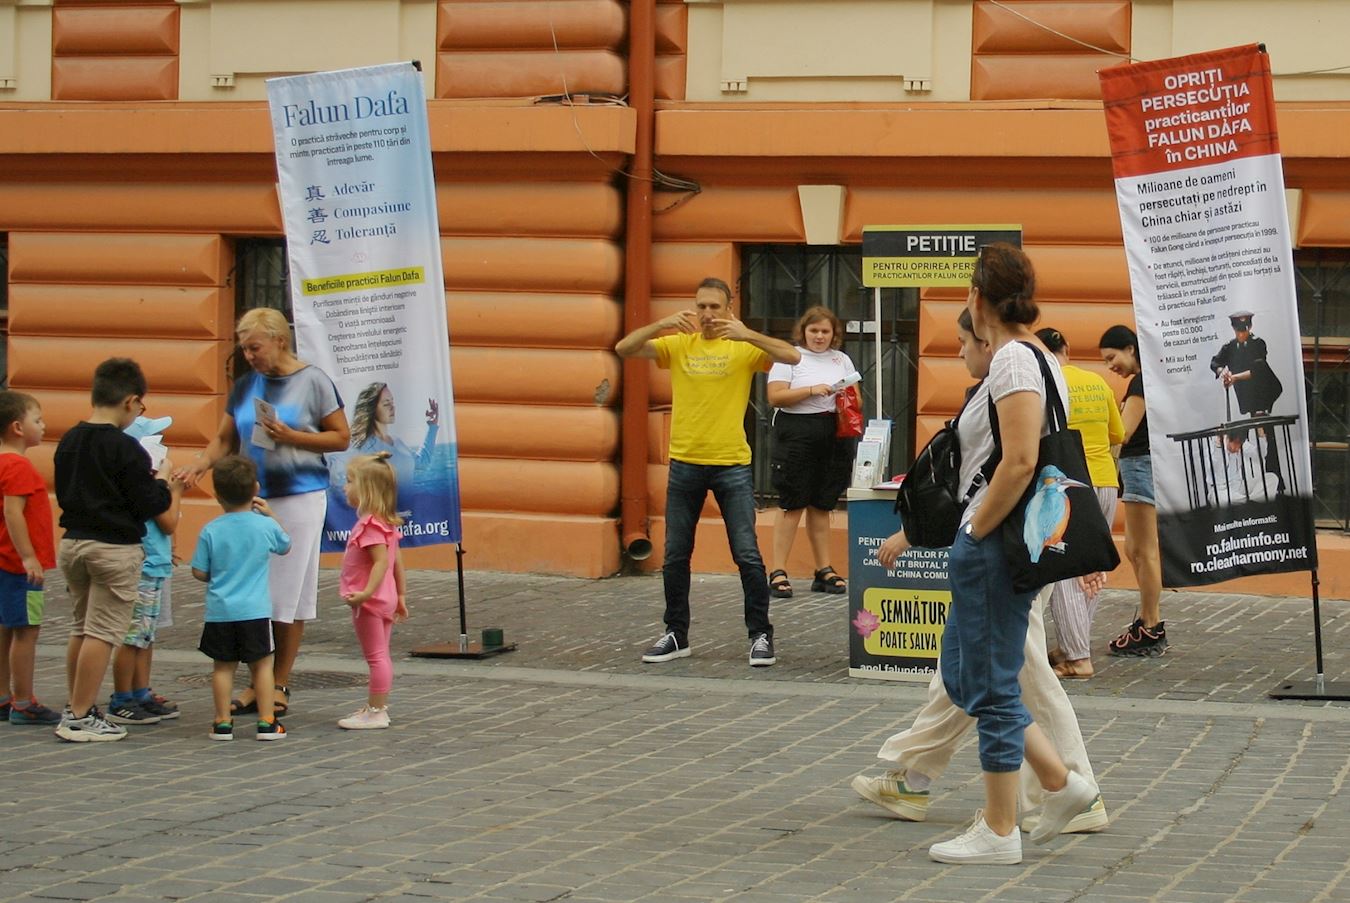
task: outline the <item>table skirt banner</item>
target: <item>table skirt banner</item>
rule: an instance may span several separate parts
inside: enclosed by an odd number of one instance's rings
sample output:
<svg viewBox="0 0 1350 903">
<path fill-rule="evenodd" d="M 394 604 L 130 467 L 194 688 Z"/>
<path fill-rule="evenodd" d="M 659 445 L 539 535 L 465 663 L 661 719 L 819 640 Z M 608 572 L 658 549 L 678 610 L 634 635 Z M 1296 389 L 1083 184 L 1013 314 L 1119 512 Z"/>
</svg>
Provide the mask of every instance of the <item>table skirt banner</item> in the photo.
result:
<svg viewBox="0 0 1350 903">
<path fill-rule="evenodd" d="M 948 581 L 948 557 L 946 549 L 913 549 L 898 560 L 893 568 L 883 567 L 875 556 L 882 542 L 901 525 L 894 510 L 895 490 L 848 490 L 849 550 L 849 591 L 848 624 L 850 676 L 876 679 L 928 681 L 936 669 L 943 631 L 952 597 Z"/>
</svg>

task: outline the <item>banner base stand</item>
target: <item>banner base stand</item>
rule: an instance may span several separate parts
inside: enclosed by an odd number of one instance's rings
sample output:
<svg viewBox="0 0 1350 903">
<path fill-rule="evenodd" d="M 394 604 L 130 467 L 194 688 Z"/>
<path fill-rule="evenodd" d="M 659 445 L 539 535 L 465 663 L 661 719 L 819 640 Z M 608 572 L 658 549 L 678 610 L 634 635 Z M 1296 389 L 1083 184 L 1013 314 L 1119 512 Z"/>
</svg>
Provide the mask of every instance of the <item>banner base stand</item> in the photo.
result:
<svg viewBox="0 0 1350 903">
<path fill-rule="evenodd" d="M 1310 681 L 1284 682 L 1268 693 L 1269 697 L 1276 699 L 1350 701 L 1350 684 L 1327 682 L 1325 678 L 1320 607 L 1320 581 L 1317 566 L 1310 570 L 1310 585 L 1314 628 L 1315 678 Z"/>
<path fill-rule="evenodd" d="M 456 567 L 458 587 L 459 636 L 457 641 L 423 646 L 412 649 L 410 655 L 418 657 L 480 660 L 516 650 L 518 644 L 505 642 L 501 628 L 486 628 L 482 631 L 484 642 L 470 641 L 468 637 L 463 562 L 465 551 L 461 543 L 456 543 Z"/>
<path fill-rule="evenodd" d="M 480 660 L 516 650 L 518 645 L 514 642 L 496 646 L 484 646 L 476 641 L 471 642 L 450 642 L 417 647 L 411 650 L 411 655 L 417 657 Z"/>
<path fill-rule="evenodd" d="M 1269 697 L 1275 699 L 1341 701 L 1350 701 L 1350 683 L 1342 682 L 1327 682 L 1320 675 L 1317 679 L 1308 681 L 1285 682 L 1268 692 Z"/>
</svg>

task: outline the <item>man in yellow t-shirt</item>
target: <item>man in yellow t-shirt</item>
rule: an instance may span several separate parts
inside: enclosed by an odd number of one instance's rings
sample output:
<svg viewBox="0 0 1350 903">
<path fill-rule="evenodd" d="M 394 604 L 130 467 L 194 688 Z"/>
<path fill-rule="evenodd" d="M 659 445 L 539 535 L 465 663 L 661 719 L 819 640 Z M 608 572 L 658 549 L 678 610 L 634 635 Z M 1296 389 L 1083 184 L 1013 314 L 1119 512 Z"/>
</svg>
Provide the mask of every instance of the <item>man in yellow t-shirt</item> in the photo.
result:
<svg viewBox="0 0 1350 903">
<path fill-rule="evenodd" d="M 617 343 L 615 350 L 623 358 L 649 358 L 671 373 L 673 400 L 668 487 L 665 516 L 666 536 L 663 569 L 666 633 L 642 654 L 643 662 L 658 663 L 688 656 L 690 566 L 696 526 L 708 492 L 712 490 L 725 523 L 732 555 L 739 569 L 744 595 L 745 621 L 750 641 L 749 664 L 756 667 L 774 665 L 773 628 L 768 618 L 769 589 L 755 531 L 756 511 L 750 465 L 751 455 L 743 424 L 753 375 L 778 362 L 797 364 L 801 355 L 790 343 L 752 331 L 734 316 L 729 285 L 711 276 L 698 285 L 692 307 L 633 331 Z M 672 329 L 674 335 L 657 336 Z"/>
</svg>

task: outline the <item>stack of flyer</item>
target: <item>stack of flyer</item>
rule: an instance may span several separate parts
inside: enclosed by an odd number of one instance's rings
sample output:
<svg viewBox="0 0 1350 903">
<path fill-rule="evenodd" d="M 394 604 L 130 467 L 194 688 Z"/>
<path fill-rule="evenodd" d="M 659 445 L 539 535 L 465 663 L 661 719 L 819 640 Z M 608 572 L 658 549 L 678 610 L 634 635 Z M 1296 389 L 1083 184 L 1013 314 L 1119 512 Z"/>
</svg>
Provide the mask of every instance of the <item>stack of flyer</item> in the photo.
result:
<svg viewBox="0 0 1350 903">
<path fill-rule="evenodd" d="M 889 447 L 891 428 L 891 421 L 887 419 L 874 419 L 869 421 L 863 436 L 859 442 L 855 459 L 851 483 L 852 488 L 863 489 L 870 488 L 885 480 L 889 459 Z"/>
</svg>

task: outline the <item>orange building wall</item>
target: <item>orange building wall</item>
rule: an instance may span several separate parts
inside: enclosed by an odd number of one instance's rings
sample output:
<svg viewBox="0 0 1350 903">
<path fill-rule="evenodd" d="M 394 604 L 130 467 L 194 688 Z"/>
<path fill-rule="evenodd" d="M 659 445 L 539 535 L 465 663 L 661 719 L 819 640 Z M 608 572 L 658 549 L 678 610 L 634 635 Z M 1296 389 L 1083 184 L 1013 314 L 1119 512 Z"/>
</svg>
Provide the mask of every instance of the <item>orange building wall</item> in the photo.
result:
<svg viewBox="0 0 1350 903">
<path fill-rule="evenodd" d="M 1131 0 L 1004 0 L 998 3 L 976 0 L 972 6 L 972 58 L 970 98 L 976 100 L 1042 99 L 1101 99 L 1097 70 L 1129 58 L 1131 47 Z M 1037 28 L 1028 19 L 1043 25 Z"/>
<path fill-rule="evenodd" d="M 214 432 L 222 411 L 221 395 L 226 391 L 225 364 L 232 347 L 233 294 L 224 287 L 233 262 L 229 242 L 218 235 L 158 233 L 129 234 L 72 232 L 10 232 L 10 303 L 9 372 L 11 387 L 35 395 L 43 406 L 48 429 L 45 442 L 29 454 L 50 484 L 53 477 L 52 454 L 63 432 L 89 412 L 89 379 L 97 362 L 113 355 L 138 359 L 152 388 L 146 406 L 153 416 L 172 415 L 174 422 L 165 438 L 170 447 L 204 446 Z M 199 527 L 217 513 L 215 504 L 198 489 L 183 505 L 183 532 L 194 541 Z"/>
<path fill-rule="evenodd" d="M 616 0 L 440 0 L 437 9 L 437 60 L 435 96 L 443 98 L 487 98 L 594 95 L 618 98 L 627 94 L 628 4 Z M 667 100 L 684 98 L 687 15 L 683 0 L 658 0 L 657 17 L 656 97 Z"/>
<path fill-rule="evenodd" d="M 618 456 L 622 371 L 611 349 L 622 330 L 625 165 L 633 146 L 631 111 L 611 106 L 522 105 L 518 99 L 553 93 L 625 93 L 628 5 L 616 0 L 443 0 L 437 4 L 437 97 L 429 104 L 456 393 L 467 560 L 470 567 L 601 575 L 619 568 Z M 204 445 L 221 415 L 236 291 L 229 281 L 236 237 L 281 235 L 266 107 L 258 103 L 0 106 L 0 230 L 10 233 L 11 383 L 42 398 L 52 434 L 34 456 L 49 477 L 53 441 L 87 410 L 88 372 L 104 356 L 121 352 L 141 359 L 152 382 L 151 411 L 175 416 L 168 443 L 183 453 Z M 683 104 L 686 6 L 662 0 L 657 9 L 657 168 L 699 183 L 699 193 L 654 192 L 653 318 L 687 305 L 696 282 L 710 274 L 737 284 L 741 243 L 803 243 L 799 184 L 844 185 L 843 242 L 858 243 L 863 225 L 881 222 L 1015 222 L 1038 266 L 1045 321 L 1065 331 L 1079 358 L 1095 368 L 1095 340 L 1105 326 L 1133 318 L 1100 109 L 1092 102 L 858 105 L 828 104 L 741 106 Z M 126 100 L 154 96 L 177 49 L 173 2 L 58 3 L 53 11 L 54 96 L 99 90 Z M 1350 202 L 1341 172 L 1350 147 L 1345 106 L 1288 104 L 1279 111 L 1289 184 L 1304 191 L 1298 236 L 1305 245 L 1350 246 Z M 1083 84 L 1098 61 L 1007 20 L 1005 9 L 980 2 L 972 36 L 972 98 L 1030 97 Z M 955 410 L 964 381 L 951 327 L 962 293 L 924 291 L 919 336 L 919 440 Z M 1011 2 L 1091 44 L 1129 51 L 1129 2 Z M 662 546 L 670 393 L 667 374 L 653 370 L 648 421 L 650 539 Z M 699 531 L 696 570 L 733 568 L 712 501 Z M 182 548 L 215 506 L 198 490 L 188 501 Z M 1302 592 L 1297 575 L 1243 582 L 1245 590 Z M 411 551 L 410 565 L 449 567 L 454 556 L 443 547 Z M 845 522 L 838 514 L 833 537 L 836 566 L 846 567 Z M 1327 567 L 1323 592 L 1345 597 L 1348 586 Z M 809 573 L 806 544 L 798 541 L 792 573 Z M 109 67 L 100 79 L 82 75 L 91 59 Z M 761 517 L 761 542 L 768 542 L 772 510 Z"/>
<path fill-rule="evenodd" d="M 173 0 L 98 0 L 58 0 L 52 12 L 52 99 L 95 101 L 170 101 L 178 97 L 179 8 Z"/>
</svg>

